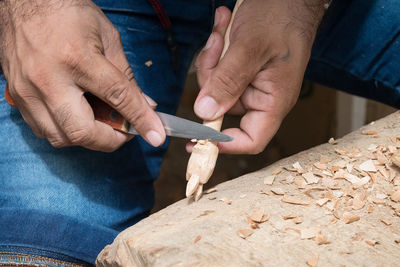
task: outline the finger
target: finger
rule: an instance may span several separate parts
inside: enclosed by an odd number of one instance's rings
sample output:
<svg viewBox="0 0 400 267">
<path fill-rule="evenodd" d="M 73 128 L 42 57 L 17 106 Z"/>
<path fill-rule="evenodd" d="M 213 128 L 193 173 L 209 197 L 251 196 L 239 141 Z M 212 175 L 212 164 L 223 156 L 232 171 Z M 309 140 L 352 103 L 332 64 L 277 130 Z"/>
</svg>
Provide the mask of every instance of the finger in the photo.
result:
<svg viewBox="0 0 400 267">
<path fill-rule="evenodd" d="M 94 150 L 109 152 L 116 150 L 118 148 L 132 137 L 115 130 L 110 126 L 94 119 L 94 114 L 88 102 L 79 89 L 71 85 L 67 86 L 68 92 L 52 101 L 48 103 L 51 114 L 68 139 L 70 145 L 81 146 Z"/>
<path fill-rule="evenodd" d="M 257 154 L 263 151 L 266 146 L 275 134 L 280 126 L 281 120 L 274 116 L 270 116 L 267 112 L 261 111 L 250 111 L 241 119 L 240 129 L 236 128 L 232 128 L 224 130 L 223 133 L 231 136 L 235 139 L 230 142 L 223 142 L 217 143 L 221 153 L 236 154 Z"/>
<path fill-rule="evenodd" d="M 192 150 L 196 143 L 197 142 L 188 142 L 186 145 L 185 150 L 186 148 L 187 153 L 192 153 Z"/>
<path fill-rule="evenodd" d="M 129 81 L 124 74 L 102 55 L 98 54 L 91 56 L 90 60 L 82 61 L 78 67 L 79 71 L 82 75 L 77 79 L 75 79 L 78 85 L 99 97 L 120 113 L 126 119 L 131 123 L 142 137 L 153 146 L 160 146 L 165 140 L 165 132 L 162 124 L 159 118 L 152 109 L 143 96 L 139 87 L 134 79 Z"/>
<path fill-rule="evenodd" d="M 197 73 L 198 79 L 200 86 L 203 86 L 205 81 L 209 75 L 211 71 L 217 64 L 221 55 L 223 49 L 224 41 L 223 39 L 229 23 L 231 15 L 231 12 L 225 7 L 221 7 L 216 10 L 214 25 L 213 30 L 205 46 L 199 54 L 196 60 L 195 65 L 197 69 Z"/>
<path fill-rule="evenodd" d="M 68 140 L 61 130 L 57 125 L 54 120 L 50 115 L 49 111 L 46 106 L 40 98 L 34 96 L 33 92 L 38 91 L 31 85 L 27 85 L 28 89 L 24 90 L 31 92 L 31 96 L 23 96 L 16 93 L 13 94 L 13 99 L 24 120 L 31 128 L 36 136 L 40 138 L 45 138 L 49 141 L 52 146 L 57 147 L 63 147 L 68 145 Z M 10 90 L 14 92 L 14 88 L 10 85 Z"/>
</svg>

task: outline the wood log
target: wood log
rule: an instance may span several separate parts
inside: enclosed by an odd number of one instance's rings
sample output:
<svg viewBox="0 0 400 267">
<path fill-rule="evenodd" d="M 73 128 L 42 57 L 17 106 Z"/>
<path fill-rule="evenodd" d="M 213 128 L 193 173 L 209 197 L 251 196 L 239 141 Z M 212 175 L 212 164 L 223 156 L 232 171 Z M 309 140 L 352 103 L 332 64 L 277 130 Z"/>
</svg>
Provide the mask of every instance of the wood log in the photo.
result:
<svg viewBox="0 0 400 267">
<path fill-rule="evenodd" d="M 316 147 L 279 161 L 263 169 L 221 184 L 197 202 L 184 199 L 150 216 L 119 234 L 112 244 L 104 248 L 97 258 L 97 266 L 320 266 L 400 266 L 400 206 L 399 202 L 400 169 L 390 161 L 400 150 L 400 113 L 396 113 L 364 127 L 342 138 Z M 377 170 L 371 167 L 370 159 Z"/>
</svg>

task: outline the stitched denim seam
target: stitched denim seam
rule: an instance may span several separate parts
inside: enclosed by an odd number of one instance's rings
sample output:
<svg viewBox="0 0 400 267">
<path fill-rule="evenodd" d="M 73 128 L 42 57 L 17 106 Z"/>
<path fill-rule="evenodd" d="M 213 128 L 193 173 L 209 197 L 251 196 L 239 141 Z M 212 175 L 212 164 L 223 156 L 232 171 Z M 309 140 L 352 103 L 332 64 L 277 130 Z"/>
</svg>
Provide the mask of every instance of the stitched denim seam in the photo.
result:
<svg viewBox="0 0 400 267">
<path fill-rule="evenodd" d="M 4 264 L 43 264 L 47 263 L 68 267 L 89 266 L 82 264 L 78 263 L 74 263 L 60 260 L 42 256 L 37 255 L 33 255 L 15 252 L 0 252 L 0 266 Z"/>
</svg>

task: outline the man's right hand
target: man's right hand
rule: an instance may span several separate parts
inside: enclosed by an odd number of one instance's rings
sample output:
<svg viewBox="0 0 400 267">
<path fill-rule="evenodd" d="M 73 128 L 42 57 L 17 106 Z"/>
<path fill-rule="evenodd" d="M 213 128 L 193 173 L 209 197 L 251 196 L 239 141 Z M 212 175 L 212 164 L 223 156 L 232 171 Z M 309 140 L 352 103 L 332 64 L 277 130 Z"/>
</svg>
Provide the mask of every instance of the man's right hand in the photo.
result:
<svg viewBox="0 0 400 267">
<path fill-rule="evenodd" d="M 131 138 L 129 136 L 114 130 L 110 126 L 95 120 L 92 110 L 84 96 L 84 92 L 90 92 L 106 102 L 128 120 L 147 141 L 154 146 L 160 146 L 165 140 L 165 134 L 161 121 L 153 110 L 155 103 L 142 93 L 135 80 L 133 73 L 125 56 L 121 43 L 119 33 L 98 7 L 90 0 L 55 1 L 51 0 L 5 0 L 0 2 L 0 57 L 2 69 L 9 84 L 9 91 L 24 119 L 30 126 L 38 137 L 45 138 L 55 147 L 82 146 L 91 149 L 109 152 L 115 150 Z"/>
</svg>

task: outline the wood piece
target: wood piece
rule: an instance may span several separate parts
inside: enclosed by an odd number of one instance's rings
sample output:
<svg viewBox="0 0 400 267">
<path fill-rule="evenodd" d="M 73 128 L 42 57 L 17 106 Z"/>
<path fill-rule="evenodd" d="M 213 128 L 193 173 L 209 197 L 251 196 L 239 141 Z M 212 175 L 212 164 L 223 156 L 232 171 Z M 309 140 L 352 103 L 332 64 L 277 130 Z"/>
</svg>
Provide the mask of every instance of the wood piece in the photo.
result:
<svg viewBox="0 0 400 267">
<path fill-rule="evenodd" d="M 344 179 L 334 179 L 328 176 L 321 178 L 333 181 L 332 188 L 326 187 L 325 191 L 311 192 L 315 199 L 311 199 L 293 183 L 288 184 L 279 178 L 279 187 L 293 195 L 288 197 L 310 201 L 310 205 L 295 205 L 281 201 L 282 196 L 260 194 L 263 184 L 263 178 L 279 167 L 289 166 L 298 161 L 306 171 L 323 156 L 330 157 L 330 161 L 326 163 L 330 168 L 332 162 L 344 160 L 354 165 L 352 174 L 360 178 L 364 175 L 357 170 L 360 163 L 372 159 L 364 155 L 371 143 L 377 144 L 377 149 L 391 145 L 400 147 L 400 142 L 393 143 L 392 138 L 400 136 L 400 113 L 396 113 L 374 124 L 380 135 L 371 142 L 371 136 L 361 135 L 361 130 L 352 133 L 339 140 L 337 145 L 333 146 L 327 143 L 277 162 L 265 168 L 218 185 L 218 192 L 209 196 L 217 196 L 217 200 L 201 199 L 194 204 L 185 199 L 151 215 L 119 234 L 112 244 L 103 249 L 97 260 L 98 267 L 157 266 L 302 266 L 314 255 L 319 254 L 319 266 L 398 266 L 400 261 L 400 245 L 394 241 L 400 239 L 400 218 L 397 211 L 400 207 L 400 202 L 391 201 L 391 197 L 398 187 L 393 184 L 392 179 L 386 179 L 377 172 L 373 181 L 361 188 L 353 189 L 353 184 Z M 246 219 L 253 211 L 262 208 L 271 218 L 263 224 L 250 224 Z M 300 229 L 318 227 L 322 229 L 321 237 L 316 236 L 314 240 L 300 238 Z M 350 151 L 358 148 L 363 156 L 353 161 L 335 153 L 334 148 Z M 365 206 L 359 210 L 353 210 L 352 202 L 359 194 L 365 194 Z M 347 212 L 361 218 L 357 221 L 346 225 L 342 217 Z M 239 229 L 253 229 L 253 234 L 244 239 L 236 234 Z M 378 205 L 373 203 L 371 196 L 377 196 L 377 192 L 379 197 L 390 196 L 382 200 L 387 203 Z M 322 198 L 329 198 L 329 202 L 321 207 L 314 202 Z M 381 150 L 391 162 L 390 148 Z M 324 240 L 325 235 L 331 243 L 318 245 L 318 240 Z M 395 173 L 394 178 L 400 174 L 398 168 L 388 163 Z M 364 240 L 379 241 L 375 246 L 368 245 Z M 220 202 L 221 198 L 234 201 L 230 205 Z M 339 221 L 332 214 L 333 210 L 338 210 Z M 290 174 L 304 180 L 297 171 Z M 280 175 L 284 179 L 289 173 L 285 170 Z M 389 220 L 392 225 L 386 225 L 381 219 Z M 195 244 L 194 241 L 199 234 L 202 239 Z M 199 217 L 206 210 L 215 211 Z M 298 217 L 302 224 L 294 224 Z M 284 221 L 284 216 L 293 217 Z M 291 227 L 299 232 L 292 232 Z M 320 181 L 319 187 L 324 187 Z M 240 195 L 246 195 L 242 200 Z"/>
</svg>

